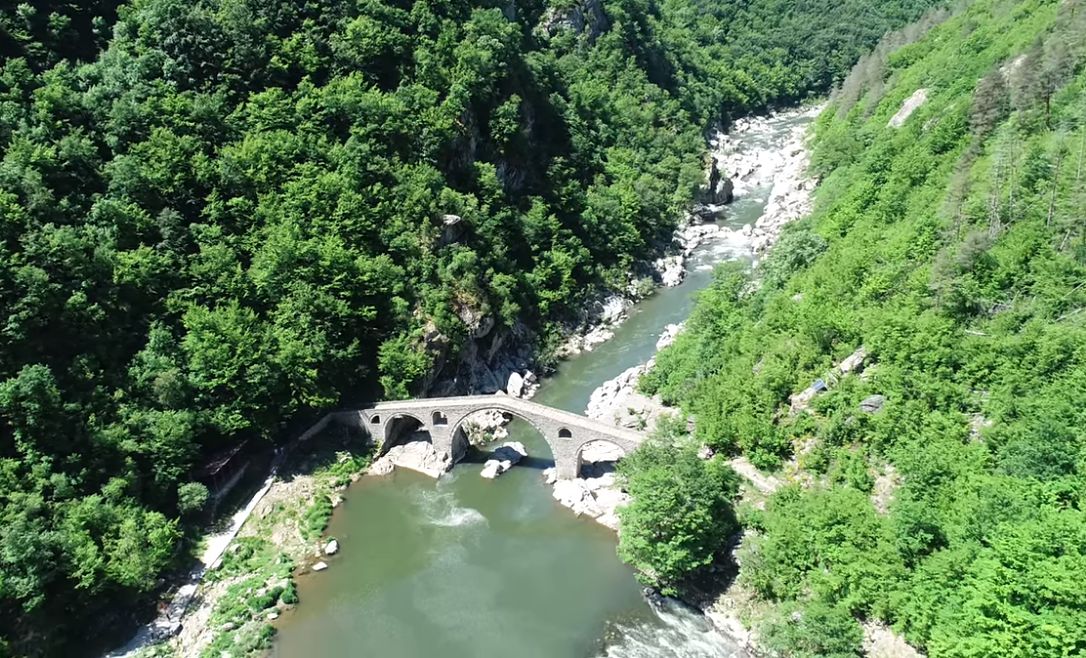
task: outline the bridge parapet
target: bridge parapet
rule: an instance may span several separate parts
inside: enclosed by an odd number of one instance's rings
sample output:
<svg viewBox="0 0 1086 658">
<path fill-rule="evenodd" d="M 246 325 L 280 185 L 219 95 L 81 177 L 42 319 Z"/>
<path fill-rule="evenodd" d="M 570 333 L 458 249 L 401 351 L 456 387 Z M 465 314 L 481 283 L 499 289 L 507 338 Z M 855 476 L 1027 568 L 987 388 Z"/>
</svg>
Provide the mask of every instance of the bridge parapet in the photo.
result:
<svg viewBox="0 0 1086 658">
<path fill-rule="evenodd" d="M 642 442 L 643 435 L 634 431 L 609 425 L 583 416 L 530 401 L 502 395 L 479 395 L 380 402 L 357 411 L 358 420 L 381 445 L 383 451 L 392 446 L 397 438 L 398 419 L 412 418 L 429 433 L 435 449 L 450 456 L 454 461 L 462 457 L 463 447 L 455 444 L 463 423 L 470 415 L 482 411 L 497 410 L 525 420 L 539 432 L 551 448 L 558 477 L 565 479 L 575 478 L 579 474 L 582 451 L 585 445 L 594 441 L 610 442 L 629 454 Z"/>
</svg>

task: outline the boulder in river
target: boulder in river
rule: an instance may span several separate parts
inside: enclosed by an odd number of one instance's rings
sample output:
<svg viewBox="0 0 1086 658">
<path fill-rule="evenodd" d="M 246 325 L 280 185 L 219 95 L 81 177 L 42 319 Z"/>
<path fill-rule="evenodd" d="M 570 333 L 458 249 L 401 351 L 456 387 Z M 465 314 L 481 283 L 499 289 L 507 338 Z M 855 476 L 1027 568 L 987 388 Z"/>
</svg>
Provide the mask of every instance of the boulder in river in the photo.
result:
<svg viewBox="0 0 1086 658">
<path fill-rule="evenodd" d="M 494 479 L 506 471 L 524 458 L 527 454 L 526 450 L 521 442 L 506 442 L 492 453 L 492 458 L 485 463 L 480 475 L 484 478 L 489 479 Z"/>
<path fill-rule="evenodd" d="M 328 556 L 334 555 L 338 552 L 339 548 L 339 544 L 337 540 L 333 538 L 328 541 L 325 545 L 323 549 L 324 554 Z"/>
<path fill-rule="evenodd" d="M 662 258 L 657 260 L 654 265 L 657 272 L 660 278 L 661 284 L 666 287 L 675 287 L 682 283 L 685 278 L 686 272 L 684 265 L 684 258 L 680 255 L 675 255 Z"/>
<path fill-rule="evenodd" d="M 514 371 L 509 376 L 506 387 L 506 391 L 509 396 L 518 398 L 523 395 L 525 381 L 523 377 L 519 372 Z"/>
</svg>

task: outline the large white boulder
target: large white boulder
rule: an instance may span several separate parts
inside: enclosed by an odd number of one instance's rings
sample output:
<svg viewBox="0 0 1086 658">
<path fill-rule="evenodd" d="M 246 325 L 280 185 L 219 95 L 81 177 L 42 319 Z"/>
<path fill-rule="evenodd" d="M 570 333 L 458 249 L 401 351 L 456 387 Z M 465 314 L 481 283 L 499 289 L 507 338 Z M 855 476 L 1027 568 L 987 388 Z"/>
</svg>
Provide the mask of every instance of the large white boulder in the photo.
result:
<svg viewBox="0 0 1086 658">
<path fill-rule="evenodd" d="M 525 382 L 523 376 L 518 372 L 514 371 L 509 376 L 506 387 L 506 391 L 509 396 L 519 398 L 523 395 Z"/>
<path fill-rule="evenodd" d="M 560 504 L 570 509 L 578 516 L 585 515 L 596 518 L 602 513 L 596 504 L 594 497 L 584 481 L 579 479 L 572 479 L 568 480 L 560 480 L 555 483 L 552 495 Z"/>
<path fill-rule="evenodd" d="M 682 256 L 671 256 L 659 259 L 655 263 L 655 268 L 660 278 L 662 285 L 666 287 L 675 287 L 682 283 L 685 278 L 686 273 L 684 265 L 684 260 Z"/>
<path fill-rule="evenodd" d="M 482 478 L 490 479 L 494 479 L 506 471 L 527 456 L 526 448 L 519 442 L 506 442 L 493 451 L 491 459 L 487 460 L 480 474 Z"/>
</svg>

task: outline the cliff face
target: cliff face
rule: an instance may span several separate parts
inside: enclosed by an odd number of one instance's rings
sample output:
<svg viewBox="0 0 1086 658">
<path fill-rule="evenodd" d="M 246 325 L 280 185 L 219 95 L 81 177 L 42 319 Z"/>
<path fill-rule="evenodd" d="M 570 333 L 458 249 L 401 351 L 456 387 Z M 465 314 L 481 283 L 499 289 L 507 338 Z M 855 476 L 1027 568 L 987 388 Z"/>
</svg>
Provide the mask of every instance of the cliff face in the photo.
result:
<svg viewBox="0 0 1086 658">
<path fill-rule="evenodd" d="M 536 29 L 536 33 L 550 37 L 556 37 L 566 30 L 579 37 L 583 37 L 590 43 L 594 42 L 596 38 L 610 27 L 610 23 L 600 0 L 574 0 L 571 5 L 563 8 L 551 7 L 545 12 Z"/>
</svg>

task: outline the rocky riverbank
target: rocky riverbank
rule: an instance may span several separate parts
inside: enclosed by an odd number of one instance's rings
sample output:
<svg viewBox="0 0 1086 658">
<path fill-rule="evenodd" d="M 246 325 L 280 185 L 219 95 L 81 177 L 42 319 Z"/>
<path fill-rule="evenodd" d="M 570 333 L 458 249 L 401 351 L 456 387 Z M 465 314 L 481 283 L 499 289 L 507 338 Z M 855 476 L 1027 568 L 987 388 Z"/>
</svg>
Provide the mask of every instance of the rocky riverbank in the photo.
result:
<svg viewBox="0 0 1086 658">
<path fill-rule="evenodd" d="M 738 121 L 732 132 L 715 137 L 710 187 L 714 178 L 730 181 L 729 185 L 718 183 L 718 189 L 727 189 L 731 197 L 738 198 L 753 194 L 765 194 L 765 209 L 756 222 L 738 229 L 691 223 L 690 229 L 701 228 L 707 237 L 745 248 L 756 258 L 767 251 L 777 240 L 786 224 L 809 214 L 815 182 L 807 174 L 809 159 L 806 128 L 803 124 L 784 131 L 780 126 L 799 117 L 814 118 L 822 107 L 814 107 L 767 117 Z M 623 427 L 652 431 L 661 418 L 679 412 L 665 406 L 659 398 L 646 396 L 637 390 L 639 378 L 654 366 L 654 358 L 645 363 L 629 368 L 617 377 L 604 383 L 593 392 L 586 411 L 588 416 Z M 619 531 L 617 508 L 628 501 L 628 496 L 618 488 L 612 472 L 609 478 L 587 478 L 560 484 L 554 495 L 561 503 Z M 756 637 L 743 621 L 757 615 L 758 605 L 744 588 L 734 584 L 719 595 L 708 597 L 698 606 L 718 630 L 752 654 L 757 654 Z M 657 351 L 666 348 L 682 330 L 682 325 L 668 325 L 657 342 Z M 747 136 L 756 132 L 775 136 L 767 148 L 749 149 Z M 757 491 L 764 483 L 755 469 L 753 474 L 739 463 L 737 470 L 744 478 L 755 476 L 751 485 Z"/>
<path fill-rule="evenodd" d="M 140 631 L 127 646 L 109 654 L 107 658 L 167 658 L 207 655 L 244 657 L 263 654 L 275 632 L 272 623 L 295 602 L 293 573 L 323 570 L 340 548 L 338 540 L 322 537 L 323 528 L 335 507 L 343 500 L 343 491 L 365 471 L 373 447 L 368 437 L 340 426 L 321 422 L 282 452 L 265 482 L 236 516 L 227 541 L 217 541 L 223 533 L 211 533 L 201 554 L 201 566 L 188 581 L 177 585 L 164 595 L 163 614 Z"/>
</svg>

